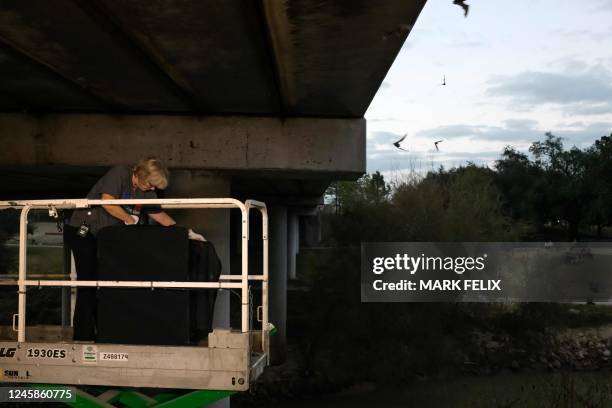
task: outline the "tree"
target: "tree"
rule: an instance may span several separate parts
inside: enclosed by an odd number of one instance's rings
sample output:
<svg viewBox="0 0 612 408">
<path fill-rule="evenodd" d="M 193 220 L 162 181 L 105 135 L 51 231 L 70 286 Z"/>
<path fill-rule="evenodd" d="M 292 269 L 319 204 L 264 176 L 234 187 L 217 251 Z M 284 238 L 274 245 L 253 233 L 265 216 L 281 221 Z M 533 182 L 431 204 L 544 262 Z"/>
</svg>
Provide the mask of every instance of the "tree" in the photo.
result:
<svg viewBox="0 0 612 408">
<path fill-rule="evenodd" d="M 585 212 L 585 218 L 588 223 L 596 227 L 597 234 L 598 238 L 601 238 L 603 228 L 612 224 L 612 135 L 602 137 L 593 144 L 587 151 L 590 157 L 589 166 L 589 173 L 587 178 L 592 194 L 593 198 Z"/>
<path fill-rule="evenodd" d="M 510 146 L 506 146 L 500 159 L 496 161 L 494 168 L 496 170 L 494 174 L 495 182 L 503 196 L 504 200 L 504 210 L 514 221 L 523 220 L 527 220 L 534 223 L 536 227 L 541 228 L 547 218 L 546 210 L 547 206 L 543 201 L 545 195 L 539 194 L 542 172 L 540 168 L 530 161 L 526 154 L 518 151 Z"/>
<path fill-rule="evenodd" d="M 496 182 L 505 198 L 507 210 L 515 220 L 525 220 L 541 229 L 547 223 L 565 225 L 568 240 L 576 240 L 581 226 L 596 226 L 598 236 L 601 237 L 603 228 L 612 223 L 612 136 L 603 136 L 587 149 L 572 148 L 565 150 L 561 139 L 548 132 L 544 140 L 534 142 L 529 149 L 534 158 L 530 160 L 528 156 L 509 147 L 505 149 L 501 159 L 496 162 Z"/>
<path fill-rule="evenodd" d="M 391 188 L 386 182 L 382 174 L 378 173 L 368 174 L 353 182 L 338 182 L 333 190 L 328 190 L 329 203 L 335 210 L 333 214 L 325 213 L 323 241 L 327 240 L 331 243 L 346 245 L 358 245 L 361 241 L 376 240 L 388 240 L 395 231 L 393 227 L 394 212 L 389 200 Z"/>
<path fill-rule="evenodd" d="M 588 152 L 574 147 L 569 150 L 564 150 L 561 139 L 548 132 L 544 141 L 533 143 L 529 150 L 534 154 L 536 164 L 543 172 L 544 184 L 540 184 L 548 198 L 549 212 L 552 216 L 567 221 L 568 240 L 575 240 L 578 236 L 578 230 L 586 212 L 586 208 L 592 197 L 592 184 L 590 179 L 592 162 L 592 155 Z"/>
<path fill-rule="evenodd" d="M 516 236 L 513 232 L 508 218 L 503 213 L 503 203 L 501 195 L 494 182 L 493 171 L 485 167 L 468 164 L 469 165 L 449 170 L 440 169 L 436 172 L 431 172 L 422 180 L 402 184 L 397 187 L 392 200 L 397 216 L 397 227 L 401 232 L 402 240 L 411 241 L 477 241 L 514 240 Z"/>
<path fill-rule="evenodd" d="M 492 171 L 486 168 L 473 165 L 459 169 L 449 189 L 448 206 L 445 215 L 444 227 L 446 240 L 469 241 L 514 241 L 517 237 L 512 228 L 509 218 L 504 215 L 502 197 L 494 182 Z"/>
</svg>

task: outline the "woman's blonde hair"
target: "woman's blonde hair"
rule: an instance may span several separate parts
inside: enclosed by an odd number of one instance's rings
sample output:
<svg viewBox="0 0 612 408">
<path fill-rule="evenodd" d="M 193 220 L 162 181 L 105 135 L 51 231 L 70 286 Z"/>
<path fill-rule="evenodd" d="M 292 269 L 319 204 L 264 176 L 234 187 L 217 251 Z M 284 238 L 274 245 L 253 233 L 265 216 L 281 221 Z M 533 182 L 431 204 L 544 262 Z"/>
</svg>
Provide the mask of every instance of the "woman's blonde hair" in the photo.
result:
<svg viewBox="0 0 612 408">
<path fill-rule="evenodd" d="M 143 182 L 147 182 L 158 189 L 165 189 L 169 183 L 169 172 L 165 165 L 158 159 L 154 157 L 149 157 L 141 160 L 137 163 L 133 170 L 134 174 Z"/>
</svg>

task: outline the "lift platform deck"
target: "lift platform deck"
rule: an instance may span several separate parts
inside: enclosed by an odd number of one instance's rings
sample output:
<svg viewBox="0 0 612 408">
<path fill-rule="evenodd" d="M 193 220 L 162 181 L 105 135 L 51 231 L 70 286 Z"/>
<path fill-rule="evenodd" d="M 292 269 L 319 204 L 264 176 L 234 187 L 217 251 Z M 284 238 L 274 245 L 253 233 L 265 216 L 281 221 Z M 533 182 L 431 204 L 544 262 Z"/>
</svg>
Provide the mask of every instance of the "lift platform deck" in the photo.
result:
<svg viewBox="0 0 612 408">
<path fill-rule="evenodd" d="M 2 280 L 0 284 L 17 286 L 19 301 L 18 312 L 14 314 L 12 327 L 0 329 L 0 382 L 53 384 L 212 390 L 222 393 L 248 390 L 252 382 L 258 378 L 269 363 L 269 337 L 272 326 L 268 321 L 268 218 L 265 204 L 250 199 L 244 202 L 229 198 L 208 199 L 101 200 L 58 200 L 0 201 L 0 209 L 14 208 L 20 210 L 19 278 L 15 280 Z M 27 279 L 27 217 L 31 209 L 46 209 L 51 217 L 57 217 L 57 211 L 63 209 L 86 208 L 103 204 L 129 205 L 142 204 L 156 204 L 165 209 L 188 208 L 238 208 L 242 214 L 242 269 L 240 275 L 221 275 L 219 282 L 101 281 Z M 92 287 L 141 288 L 145 290 L 177 288 L 203 290 L 230 289 L 239 290 L 241 301 L 241 329 L 213 329 L 206 340 L 195 346 L 128 345 L 80 342 L 71 341 L 72 330 L 68 327 L 56 326 L 39 327 L 26 325 L 26 309 L 27 289 L 34 287 Z M 260 211 L 262 216 L 263 268 L 261 275 L 248 275 L 249 212 L 252 208 Z M 261 325 L 259 330 L 253 329 L 250 289 L 253 283 L 261 284 L 261 305 L 255 313 Z"/>
</svg>

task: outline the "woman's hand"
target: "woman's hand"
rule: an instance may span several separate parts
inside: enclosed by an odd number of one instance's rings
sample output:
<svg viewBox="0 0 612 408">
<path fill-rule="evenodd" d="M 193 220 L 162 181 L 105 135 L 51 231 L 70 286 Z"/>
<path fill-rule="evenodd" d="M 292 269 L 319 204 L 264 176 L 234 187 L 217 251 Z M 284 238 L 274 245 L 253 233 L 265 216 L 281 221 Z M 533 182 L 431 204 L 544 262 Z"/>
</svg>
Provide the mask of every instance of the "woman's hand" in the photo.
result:
<svg viewBox="0 0 612 408">
<path fill-rule="evenodd" d="M 191 240 L 196 240 L 204 242 L 206 242 L 206 240 L 202 235 L 195 232 L 191 229 L 189 229 L 188 232 L 188 238 Z"/>
<path fill-rule="evenodd" d="M 130 219 L 129 220 L 124 222 L 126 226 L 127 225 L 133 225 L 138 224 L 139 218 L 138 216 L 134 215 L 130 215 Z"/>
</svg>

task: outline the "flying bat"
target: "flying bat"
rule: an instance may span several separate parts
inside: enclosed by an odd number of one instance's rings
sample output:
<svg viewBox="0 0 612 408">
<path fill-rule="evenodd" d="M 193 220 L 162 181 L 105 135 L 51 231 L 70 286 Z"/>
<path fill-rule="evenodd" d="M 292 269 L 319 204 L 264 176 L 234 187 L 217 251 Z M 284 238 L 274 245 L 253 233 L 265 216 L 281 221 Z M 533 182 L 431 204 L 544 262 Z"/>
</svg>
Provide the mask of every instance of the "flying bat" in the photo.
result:
<svg viewBox="0 0 612 408">
<path fill-rule="evenodd" d="M 408 150 L 401 147 L 400 145 L 402 141 L 404 141 L 407 136 L 407 134 L 404 134 L 399 140 L 393 143 L 393 145 L 397 148 L 401 150 L 408 151 Z"/>
<path fill-rule="evenodd" d="M 454 0 L 453 3 L 454 4 L 460 6 L 464 11 L 464 17 L 467 17 L 469 10 L 469 5 L 464 3 L 467 0 Z"/>
</svg>

